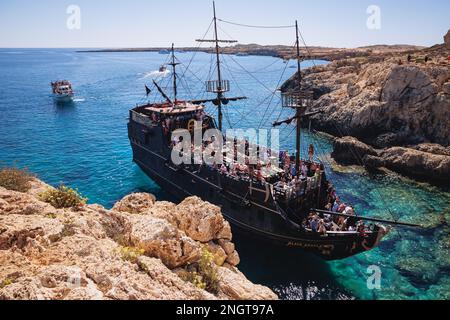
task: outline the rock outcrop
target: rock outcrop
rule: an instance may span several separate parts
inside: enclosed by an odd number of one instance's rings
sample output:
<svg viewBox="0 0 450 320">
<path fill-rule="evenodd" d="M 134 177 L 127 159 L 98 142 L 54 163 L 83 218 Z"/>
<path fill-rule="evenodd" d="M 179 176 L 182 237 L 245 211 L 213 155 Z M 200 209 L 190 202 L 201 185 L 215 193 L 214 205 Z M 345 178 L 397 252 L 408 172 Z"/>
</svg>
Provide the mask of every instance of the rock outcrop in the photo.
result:
<svg viewBox="0 0 450 320">
<path fill-rule="evenodd" d="M 338 136 L 343 135 L 349 135 L 380 148 L 430 142 L 450 146 L 450 120 L 447 113 L 450 108 L 450 97 L 447 93 L 447 89 L 450 72 L 448 66 L 432 65 L 399 65 L 394 61 L 387 61 L 373 64 L 369 63 L 360 65 L 358 61 L 347 61 L 350 65 L 355 64 L 355 70 L 337 68 L 332 64 L 322 72 L 313 75 L 314 79 L 329 77 L 326 82 L 334 82 L 329 85 L 331 92 L 322 96 L 312 111 L 322 111 L 312 118 L 313 127 Z"/>
<path fill-rule="evenodd" d="M 277 299 L 276 295 L 268 288 L 252 284 L 236 267 L 240 260 L 233 243 L 230 226 L 223 218 L 218 208 L 197 198 L 189 198 L 179 205 L 166 202 L 156 202 L 153 196 L 146 194 L 133 194 L 118 202 L 111 211 L 97 205 L 87 205 L 80 209 L 57 209 L 40 201 L 37 195 L 48 187 L 38 180 L 32 182 L 32 189 L 27 193 L 14 192 L 0 187 L 0 275 L 0 299 L 73 299 L 77 300 L 128 299 Z M 212 294 L 181 279 L 178 272 L 198 261 L 205 247 L 213 253 L 219 279 L 218 292 Z"/>
<path fill-rule="evenodd" d="M 385 165 L 382 160 L 387 160 L 395 170 L 412 177 L 418 177 L 431 182 L 436 181 L 434 174 L 429 175 L 430 169 L 426 168 L 420 169 L 419 165 L 440 167 L 446 161 L 442 150 L 450 146 L 450 66 L 447 60 L 449 52 L 443 44 L 422 50 L 399 53 L 374 54 L 368 57 L 362 57 L 339 60 L 323 66 L 319 66 L 304 70 L 303 87 L 313 87 L 316 100 L 310 111 L 318 113 L 309 118 L 313 128 L 338 137 L 351 136 L 376 149 L 387 149 L 395 147 L 409 148 L 401 152 L 397 149 L 385 152 L 383 157 L 378 157 L 373 150 L 361 150 L 371 164 L 379 166 Z M 342 163 L 353 162 L 352 156 L 343 152 L 340 148 L 347 149 L 343 140 L 335 145 L 335 155 Z M 298 85 L 295 76 L 282 86 L 282 90 L 288 91 Z M 395 159 L 394 154 L 399 154 L 399 158 L 407 155 L 410 163 L 406 166 L 406 160 Z M 361 148 L 360 143 L 352 143 L 357 150 Z M 438 176 L 441 169 L 434 171 Z M 305 125 L 309 124 L 309 120 L 305 119 Z M 436 157 L 431 156 L 436 152 Z"/>
<path fill-rule="evenodd" d="M 450 49 L 450 29 L 444 37 L 444 43 L 447 48 Z"/>
<path fill-rule="evenodd" d="M 304 71 L 304 84 L 316 88 L 315 93 L 321 93 L 311 111 L 321 111 L 311 117 L 313 126 L 317 129 L 338 136 L 353 136 L 364 142 L 379 148 L 397 146 L 414 145 L 422 143 L 436 143 L 446 146 L 450 146 L 450 118 L 447 113 L 450 108 L 450 69 L 447 59 L 449 53 L 439 46 L 427 50 L 398 54 L 375 55 L 371 57 L 348 59 L 333 62 L 328 65 L 314 67 Z M 281 88 L 287 90 L 297 85 L 295 76 Z M 408 63 L 408 54 L 411 58 Z"/>
<path fill-rule="evenodd" d="M 336 161 L 342 164 L 351 165 L 361 165 L 363 161 L 366 156 L 378 156 L 378 152 L 373 148 L 361 142 L 355 138 L 351 137 L 344 137 L 340 139 L 335 139 L 333 144 L 334 150 L 331 155 Z"/>
<path fill-rule="evenodd" d="M 346 137 L 342 138 L 336 138 L 334 142 L 334 150 L 331 156 L 338 162 L 347 165 L 363 165 L 370 169 L 377 169 L 383 167 L 411 178 L 434 183 L 440 185 L 448 184 L 448 178 L 450 175 L 450 148 L 445 148 L 438 145 L 426 144 L 415 146 L 414 148 L 396 147 L 389 148 L 382 150 L 377 150 L 352 137 Z"/>
</svg>

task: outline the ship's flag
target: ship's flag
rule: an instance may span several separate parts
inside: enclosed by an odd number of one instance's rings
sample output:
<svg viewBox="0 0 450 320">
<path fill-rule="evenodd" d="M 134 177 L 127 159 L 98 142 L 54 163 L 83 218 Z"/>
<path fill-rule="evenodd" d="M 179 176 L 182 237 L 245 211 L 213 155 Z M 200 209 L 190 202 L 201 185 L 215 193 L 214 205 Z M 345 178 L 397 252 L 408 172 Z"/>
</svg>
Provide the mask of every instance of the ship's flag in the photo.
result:
<svg viewBox="0 0 450 320">
<path fill-rule="evenodd" d="M 147 96 L 149 96 L 151 92 L 151 90 L 147 87 L 149 86 L 145 85 L 145 88 Z"/>
</svg>

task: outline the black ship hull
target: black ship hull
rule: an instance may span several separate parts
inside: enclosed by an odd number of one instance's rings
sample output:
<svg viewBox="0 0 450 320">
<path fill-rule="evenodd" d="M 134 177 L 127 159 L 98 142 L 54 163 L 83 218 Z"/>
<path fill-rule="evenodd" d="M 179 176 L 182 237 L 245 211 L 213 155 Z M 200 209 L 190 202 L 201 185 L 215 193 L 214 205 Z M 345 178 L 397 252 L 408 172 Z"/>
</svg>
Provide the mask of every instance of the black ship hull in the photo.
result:
<svg viewBox="0 0 450 320">
<path fill-rule="evenodd" d="M 197 196 L 204 200 L 221 207 L 223 215 L 233 228 L 233 232 L 240 232 L 274 244 L 298 250 L 304 250 L 317 255 L 326 260 L 342 259 L 372 249 L 377 246 L 384 235 L 386 230 L 376 227 L 374 231 L 370 231 L 363 235 L 356 232 L 329 232 L 325 235 L 292 228 L 290 224 L 291 222 L 280 210 L 269 195 L 272 191 L 255 187 L 250 183 L 244 183 L 236 188 L 236 183 L 230 184 L 217 173 L 206 167 L 200 167 L 195 170 L 183 167 L 177 167 L 170 163 L 170 149 L 162 143 L 157 142 L 167 141 L 159 128 L 150 129 L 131 118 L 129 125 L 129 134 L 133 152 L 133 160 L 145 173 L 163 189 L 180 201 L 189 196 Z"/>
</svg>

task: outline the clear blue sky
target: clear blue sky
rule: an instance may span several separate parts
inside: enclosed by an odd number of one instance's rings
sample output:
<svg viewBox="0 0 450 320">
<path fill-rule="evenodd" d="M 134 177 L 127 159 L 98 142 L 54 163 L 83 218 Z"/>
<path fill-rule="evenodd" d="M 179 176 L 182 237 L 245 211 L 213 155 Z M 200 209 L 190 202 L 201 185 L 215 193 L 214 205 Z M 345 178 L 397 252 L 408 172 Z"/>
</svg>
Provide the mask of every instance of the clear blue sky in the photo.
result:
<svg viewBox="0 0 450 320">
<path fill-rule="evenodd" d="M 57 0 L 0 0 L 0 47 L 130 47 L 167 46 L 173 41 L 179 46 L 192 46 L 196 38 L 202 37 L 207 28 L 212 17 L 212 1 L 208 0 Z M 430 45 L 443 42 L 443 36 L 450 27 L 450 0 L 444 0 L 314 0 L 216 0 L 219 18 L 249 24 L 290 25 L 295 19 L 299 19 L 305 39 L 309 45 L 316 45 L 340 47 L 353 47 L 374 44 L 405 44 Z M 223 29 L 242 43 L 277 44 L 292 44 L 294 39 L 291 30 L 274 30 L 244 29 L 224 24 Z M 81 8 L 81 30 L 69 30 L 66 26 L 68 15 L 65 10 L 73 3 Z M 366 12 L 368 5 L 378 5 L 381 10 L 381 30 L 369 30 L 366 25 L 368 16 Z"/>
</svg>

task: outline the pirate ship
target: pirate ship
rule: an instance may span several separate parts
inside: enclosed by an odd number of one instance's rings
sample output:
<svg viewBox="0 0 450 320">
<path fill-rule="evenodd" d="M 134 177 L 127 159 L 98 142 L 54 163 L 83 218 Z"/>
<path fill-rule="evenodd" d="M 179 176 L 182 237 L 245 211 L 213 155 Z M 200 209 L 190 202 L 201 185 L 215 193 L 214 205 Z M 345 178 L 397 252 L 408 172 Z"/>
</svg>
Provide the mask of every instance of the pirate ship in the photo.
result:
<svg viewBox="0 0 450 320">
<path fill-rule="evenodd" d="M 214 5 L 214 39 L 197 41 L 213 43 L 217 79 L 206 82 L 206 90 L 216 97 L 208 100 L 178 100 L 177 82 L 179 78 L 177 71 L 178 62 L 172 45 L 171 57 L 173 97 L 169 97 L 157 82 L 153 81 L 154 86 L 163 98 L 162 102 L 144 104 L 130 110 L 128 132 L 133 152 L 133 160 L 147 175 L 169 193 L 180 200 L 194 195 L 221 207 L 223 214 L 233 227 L 235 232 L 244 232 L 264 241 L 268 241 L 297 250 L 307 250 L 327 260 L 342 259 L 375 248 L 390 230 L 383 225 L 409 225 L 401 223 L 357 216 L 353 211 L 334 210 L 329 206 L 331 187 L 325 172 L 324 164 L 312 159 L 303 159 L 301 153 L 301 119 L 309 117 L 308 107 L 313 101 L 313 93 L 302 85 L 300 44 L 298 23 L 295 23 L 298 88 L 282 94 L 282 107 L 293 109 L 295 113 L 290 119 L 276 122 L 274 127 L 296 122 L 296 146 L 295 155 L 283 154 L 245 141 L 242 148 L 237 148 L 240 143 L 236 137 L 232 138 L 222 135 L 224 106 L 247 97 L 228 98 L 225 94 L 230 91 L 230 82 L 222 78 L 220 43 L 234 43 L 234 40 L 219 40 L 216 12 Z M 179 164 L 173 160 L 173 154 L 189 153 L 189 160 L 199 154 L 201 159 L 209 144 L 219 146 L 209 155 L 225 154 L 223 162 L 206 164 L 201 160 Z M 198 146 L 186 144 L 186 140 L 194 141 L 196 133 L 202 136 L 210 130 L 218 130 L 220 137 L 216 136 Z M 212 103 L 217 109 L 217 119 L 205 112 L 207 103 Z M 252 150 L 261 156 L 256 164 L 250 163 L 249 157 Z M 187 132 L 190 136 L 181 141 L 176 132 Z M 344 229 L 337 224 L 343 221 L 350 226 Z M 230 149 L 234 151 L 231 157 L 227 155 Z M 240 156 L 244 163 L 237 163 Z M 152 91 L 147 87 L 147 95 Z M 194 152 L 200 147 L 199 153 Z"/>
</svg>

